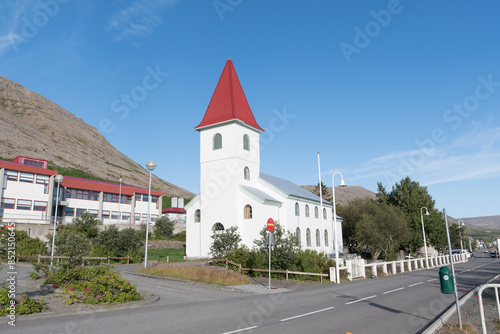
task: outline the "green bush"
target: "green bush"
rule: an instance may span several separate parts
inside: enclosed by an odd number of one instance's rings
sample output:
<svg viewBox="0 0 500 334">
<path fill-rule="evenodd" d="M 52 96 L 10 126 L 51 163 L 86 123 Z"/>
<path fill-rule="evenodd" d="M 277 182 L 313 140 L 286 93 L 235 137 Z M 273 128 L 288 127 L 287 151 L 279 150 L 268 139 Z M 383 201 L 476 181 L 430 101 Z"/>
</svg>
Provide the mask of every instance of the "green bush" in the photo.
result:
<svg viewBox="0 0 500 334">
<path fill-rule="evenodd" d="M 47 284 L 53 284 L 55 288 L 61 288 L 65 297 L 62 298 L 67 304 L 78 303 L 98 304 L 105 303 L 120 303 L 139 300 L 142 298 L 134 286 L 122 278 L 119 272 L 115 271 L 110 265 L 90 268 L 76 268 L 58 271 L 49 275 L 45 282 Z"/>
<path fill-rule="evenodd" d="M 46 243 L 39 239 L 38 237 L 34 238 L 28 238 L 30 237 L 23 239 L 17 243 L 17 254 L 20 255 L 44 255 L 48 254 L 48 251 Z"/>
<path fill-rule="evenodd" d="M 15 314 L 19 315 L 26 314 L 39 313 L 46 309 L 47 309 L 46 302 L 42 299 L 30 299 L 26 294 L 22 294 L 20 300 L 15 299 Z M 5 282 L 0 290 L 0 316 L 4 316 L 10 314 L 10 305 L 11 298 L 9 298 L 9 290 Z"/>
<path fill-rule="evenodd" d="M 238 248 L 238 244 L 241 242 L 241 238 L 238 232 L 238 226 L 233 226 L 223 231 L 215 231 L 211 237 L 213 241 L 210 248 L 210 254 L 215 258 L 225 258 L 229 252 Z"/>
<path fill-rule="evenodd" d="M 77 266 L 81 265 L 83 257 L 88 255 L 92 248 L 90 241 L 82 234 L 72 229 L 62 229 L 56 233 L 55 241 L 56 249 L 56 255 L 63 256 L 68 256 L 69 258 L 66 264 L 69 268 L 73 268 Z"/>
<path fill-rule="evenodd" d="M 174 236 L 169 239 L 171 240 L 184 241 L 185 243 L 186 239 L 186 231 L 181 231 L 181 232 L 174 234 Z"/>
<path fill-rule="evenodd" d="M 167 217 L 166 216 L 160 218 L 155 221 L 155 226 L 154 233 L 155 239 L 168 239 L 172 237 L 175 226 L 175 222 L 171 220 Z"/>
<path fill-rule="evenodd" d="M 127 228 L 119 231 L 115 225 L 111 225 L 97 235 L 97 237 L 94 241 L 92 256 L 124 257 L 129 256 L 136 257 L 140 248 L 144 245 L 140 236 L 142 233 L 131 228 Z"/>
<path fill-rule="evenodd" d="M 73 225 L 75 225 L 79 231 L 80 232 L 84 234 L 88 239 L 92 239 L 96 237 L 98 233 L 97 224 L 98 226 L 98 220 L 93 217 L 92 214 L 88 213 L 89 212 L 85 212 L 80 215 L 80 216 L 73 219 Z"/>
</svg>

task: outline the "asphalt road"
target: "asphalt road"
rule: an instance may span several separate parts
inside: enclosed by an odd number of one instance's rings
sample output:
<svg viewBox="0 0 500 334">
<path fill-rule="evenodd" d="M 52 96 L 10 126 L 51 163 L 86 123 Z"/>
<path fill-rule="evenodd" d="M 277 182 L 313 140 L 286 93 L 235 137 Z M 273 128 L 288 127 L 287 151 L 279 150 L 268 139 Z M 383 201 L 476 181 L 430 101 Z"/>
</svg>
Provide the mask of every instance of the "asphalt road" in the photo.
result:
<svg viewBox="0 0 500 334">
<path fill-rule="evenodd" d="M 1 324 L 3 332 L 30 333 L 221 333 L 358 333 L 418 333 L 454 303 L 454 295 L 444 295 L 440 293 L 438 268 L 410 272 L 381 278 L 361 280 L 338 285 L 330 284 L 317 284 L 300 286 L 291 292 L 251 295 L 183 283 L 148 278 L 143 282 L 135 281 L 140 289 L 147 288 L 161 295 L 159 302 L 143 308 L 68 316 L 30 321 L 18 321 L 15 328 L 5 328 L 7 324 Z M 500 272 L 500 263 L 498 259 L 486 258 L 472 258 L 468 263 L 456 265 L 459 297 Z"/>
</svg>

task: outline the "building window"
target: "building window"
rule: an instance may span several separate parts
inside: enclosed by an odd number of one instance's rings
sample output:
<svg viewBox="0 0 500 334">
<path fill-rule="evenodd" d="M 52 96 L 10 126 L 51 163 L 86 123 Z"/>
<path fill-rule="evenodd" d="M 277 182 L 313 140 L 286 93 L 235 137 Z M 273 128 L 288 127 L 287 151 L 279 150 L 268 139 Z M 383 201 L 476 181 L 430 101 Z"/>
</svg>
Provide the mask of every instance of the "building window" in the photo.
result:
<svg viewBox="0 0 500 334">
<path fill-rule="evenodd" d="M 33 201 L 29 200 L 18 199 L 17 202 L 17 209 L 20 210 L 31 210 L 31 206 L 32 202 Z"/>
<path fill-rule="evenodd" d="M 201 212 L 198 208 L 197 210 L 195 210 L 194 218 L 194 222 L 196 223 L 200 223 L 201 219 Z"/>
<path fill-rule="evenodd" d="M 251 206 L 247 204 L 244 208 L 244 219 L 252 219 L 252 208 Z"/>
<path fill-rule="evenodd" d="M 143 202 L 149 202 L 149 194 L 143 194 Z"/>
<path fill-rule="evenodd" d="M 325 228 L 324 235 L 324 241 L 325 247 L 328 247 L 329 246 L 328 239 L 328 233 L 326 229 Z"/>
<path fill-rule="evenodd" d="M 212 230 L 213 232 L 224 231 L 224 225 L 219 222 L 218 222 L 213 225 Z"/>
<path fill-rule="evenodd" d="M 300 214 L 299 205 L 296 201 L 295 206 L 295 216 L 299 216 Z"/>
<path fill-rule="evenodd" d="M 45 212 L 47 209 L 47 202 L 43 201 L 34 201 L 33 211 L 41 211 Z"/>
<path fill-rule="evenodd" d="M 103 217 L 103 219 L 109 219 L 110 217 L 110 211 L 106 210 L 104 210 L 102 211 Z"/>
<path fill-rule="evenodd" d="M 141 219 L 141 214 L 135 214 L 134 217 L 135 221 L 140 221 Z"/>
<path fill-rule="evenodd" d="M 318 219 L 319 217 L 319 213 L 318 208 L 319 207 L 315 206 L 315 218 Z"/>
<path fill-rule="evenodd" d="M 246 180 L 250 180 L 250 171 L 248 167 L 245 167 L 244 170 L 244 179 Z"/>
<path fill-rule="evenodd" d="M 220 133 L 216 133 L 213 138 L 213 150 L 220 149 L 222 148 L 222 137 Z"/>
<path fill-rule="evenodd" d="M 296 232 L 295 234 L 299 242 L 300 245 L 301 239 L 300 228 L 298 227 L 296 228 Z"/>
<path fill-rule="evenodd" d="M 20 174 L 19 181 L 22 182 L 33 183 L 34 181 L 34 174 L 30 173 L 26 173 L 20 172 Z"/>
<path fill-rule="evenodd" d="M 326 208 L 323 208 L 323 219 L 326 220 L 327 220 L 327 212 Z"/>
<path fill-rule="evenodd" d="M 64 210 L 64 216 L 67 216 L 74 217 L 75 213 L 75 209 L 73 208 L 65 207 Z"/>
<path fill-rule="evenodd" d="M 8 170 L 6 171 L 5 172 L 6 177 L 7 175 L 7 180 L 12 181 L 17 181 L 18 179 L 18 173 L 16 171 L 12 171 Z"/>
<path fill-rule="evenodd" d="M 320 243 L 320 230 L 318 229 L 316 229 L 316 247 L 320 247 L 321 246 Z"/>
<path fill-rule="evenodd" d="M 76 210 L 76 217 L 80 217 L 81 215 L 87 211 L 86 209 L 78 208 Z"/>
<path fill-rule="evenodd" d="M 130 220 L 130 212 L 123 212 L 122 215 L 122 220 L 125 221 L 129 222 Z"/>
<path fill-rule="evenodd" d="M 98 216 L 98 210 L 90 209 L 89 208 L 88 213 L 90 213 L 91 214 L 93 218 L 97 218 Z"/>
<path fill-rule="evenodd" d="M 158 215 L 151 214 L 151 222 L 154 222 L 158 219 Z"/>
<path fill-rule="evenodd" d="M 15 207 L 15 199 L 5 198 L 4 197 L 1 201 L 1 208 L 4 209 L 14 209 Z"/>
<path fill-rule="evenodd" d="M 307 228 L 306 231 L 306 243 L 307 247 L 311 247 L 311 233 L 309 228 Z"/>
<path fill-rule="evenodd" d="M 310 216 L 309 209 L 309 207 L 306 203 L 305 208 L 305 216 L 308 217 Z"/>
<path fill-rule="evenodd" d="M 243 137 L 243 147 L 244 149 L 249 151 L 250 149 L 250 140 L 248 135 L 246 133 Z"/>
<path fill-rule="evenodd" d="M 142 217 L 142 221 L 147 222 L 148 220 L 148 214 L 144 214 L 143 212 Z"/>
<path fill-rule="evenodd" d="M 120 212 L 114 211 L 112 211 L 111 214 L 111 219 L 117 220 L 120 219 Z"/>
<path fill-rule="evenodd" d="M 151 202 L 153 203 L 157 203 L 158 201 L 158 196 L 152 195 L 151 198 Z"/>
<path fill-rule="evenodd" d="M 23 163 L 25 165 L 34 166 L 32 167 L 43 168 L 44 166 L 44 164 L 45 163 L 36 161 L 25 159 Z"/>
<path fill-rule="evenodd" d="M 142 199 L 142 195 L 138 193 L 137 194 L 136 192 L 135 197 L 136 202 L 140 202 Z"/>
</svg>

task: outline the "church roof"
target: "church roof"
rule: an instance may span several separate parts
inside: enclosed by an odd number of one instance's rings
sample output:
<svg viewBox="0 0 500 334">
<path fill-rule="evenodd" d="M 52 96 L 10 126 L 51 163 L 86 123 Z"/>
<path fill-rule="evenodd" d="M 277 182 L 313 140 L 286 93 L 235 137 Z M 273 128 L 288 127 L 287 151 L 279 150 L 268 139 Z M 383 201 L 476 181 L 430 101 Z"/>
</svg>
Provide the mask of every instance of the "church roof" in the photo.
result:
<svg viewBox="0 0 500 334">
<path fill-rule="evenodd" d="M 290 181 L 273 176 L 264 173 L 260 173 L 260 178 L 270 184 L 276 188 L 289 196 L 301 198 L 311 200 L 320 203 L 320 197 L 315 195 L 307 190 L 301 187 Z M 323 200 L 323 204 L 332 204 L 332 203 L 324 199 Z"/>
<path fill-rule="evenodd" d="M 235 70 L 231 59 L 228 59 L 222 73 L 202 121 L 199 125 L 195 127 L 195 130 L 199 130 L 205 127 L 216 124 L 234 120 L 238 120 L 254 128 L 260 132 L 264 131 L 257 123 L 251 110 L 244 93 Z"/>
<path fill-rule="evenodd" d="M 241 185 L 240 187 L 245 190 L 250 194 L 254 195 L 260 199 L 262 203 L 267 203 L 265 204 L 274 203 L 279 204 L 283 203 L 263 191 L 256 188 Z"/>
</svg>

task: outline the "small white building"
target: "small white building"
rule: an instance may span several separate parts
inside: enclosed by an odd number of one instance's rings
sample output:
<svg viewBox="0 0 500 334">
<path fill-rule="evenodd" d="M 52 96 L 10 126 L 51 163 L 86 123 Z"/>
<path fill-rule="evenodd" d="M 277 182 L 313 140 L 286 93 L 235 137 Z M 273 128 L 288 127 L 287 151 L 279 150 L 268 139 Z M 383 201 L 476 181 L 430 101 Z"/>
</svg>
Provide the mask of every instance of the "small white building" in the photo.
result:
<svg viewBox="0 0 500 334">
<path fill-rule="evenodd" d="M 212 240 L 211 235 L 216 231 L 222 230 L 237 225 L 243 244 L 252 249 L 254 240 L 260 238 L 259 233 L 261 229 L 266 227 L 267 219 L 271 218 L 299 237 L 302 247 L 333 254 L 335 249 L 334 242 L 332 204 L 324 199 L 322 204 L 320 198 L 292 182 L 260 172 L 260 156 L 259 135 L 264 131 L 257 123 L 247 101 L 230 58 L 226 64 L 202 121 L 195 129 L 200 132 L 200 193 L 186 205 L 187 216 L 186 221 L 187 238 L 186 251 L 188 258 L 201 258 L 208 257 Z M 338 252 L 342 254 L 341 218 L 337 217 Z"/>
<path fill-rule="evenodd" d="M 22 157 L 17 157 L 12 161 L 0 160 L 0 183 L 2 187 L 0 191 L 1 204 L 0 209 L 0 218 L 5 222 L 46 224 L 52 222 L 55 214 L 59 223 L 71 223 L 74 218 L 79 216 L 84 212 L 89 212 L 104 224 L 137 224 L 148 221 L 148 202 L 149 190 L 123 184 L 65 176 L 59 187 L 59 194 L 57 195 L 57 185 L 54 179 L 58 172 L 48 169 L 48 162 L 44 160 Z M 153 223 L 161 214 L 161 197 L 164 193 L 156 191 L 151 191 L 150 217 Z M 59 201 L 55 212 L 57 197 Z"/>
</svg>

